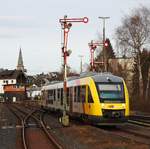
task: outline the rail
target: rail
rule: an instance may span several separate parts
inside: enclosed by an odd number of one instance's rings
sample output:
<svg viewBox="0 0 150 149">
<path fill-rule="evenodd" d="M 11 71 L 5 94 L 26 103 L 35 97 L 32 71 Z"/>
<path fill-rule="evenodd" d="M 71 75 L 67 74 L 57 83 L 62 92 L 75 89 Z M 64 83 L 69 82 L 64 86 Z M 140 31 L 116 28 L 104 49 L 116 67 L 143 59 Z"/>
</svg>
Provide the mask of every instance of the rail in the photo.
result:
<svg viewBox="0 0 150 149">
<path fill-rule="evenodd" d="M 41 127 L 40 127 L 42 131 L 43 131 L 46 136 L 55 147 L 59 149 L 63 149 L 63 146 L 55 139 L 57 138 L 53 138 L 55 137 L 51 134 L 50 133 L 47 129 L 43 121 L 43 115 L 44 115 L 42 111 L 37 109 L 31 111 L 30 113 L 26 112 L 19 108 L 15 106 L 14 106 L 17 110 L 24 114 L 26 114 L 26 116 L 24 118 L 22 124 L 23 122 L 22 127 L 22 134 L 24 149 L 28 149 L 26 138 L 25 132 L 27 121 L 31 118 L 33 118 L 37 123 L 41 125 Z M 38 116 L 33 115 L 37 112 L 41 112 L 42 114 L 41 113 L 39 118 L 36 117 Z"/>
</svg>

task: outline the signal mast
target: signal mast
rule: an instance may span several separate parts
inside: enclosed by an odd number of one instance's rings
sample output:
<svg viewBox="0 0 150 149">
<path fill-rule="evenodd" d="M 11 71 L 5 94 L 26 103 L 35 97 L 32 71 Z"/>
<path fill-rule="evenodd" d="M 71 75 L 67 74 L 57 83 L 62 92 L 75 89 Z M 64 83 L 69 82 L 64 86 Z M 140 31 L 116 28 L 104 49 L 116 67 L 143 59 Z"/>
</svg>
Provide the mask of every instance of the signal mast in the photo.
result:
<svg viewBox="0 0 150 149">
<path fill-rule="evenodd" d="M 65 15 L 63 19 L 59 19 L 59 21 L 61 24 L 62 30 L 64 31 L 63 42 L 62 50 L 63 58 L 64 74 L 63 90 L 63 115 L 61 119 L 61 121 L 64 126 L 68 126 L 69 124 L 69 117 L 66 113 L 67 103 L 67 57 L 71 54 L 71 50 L 67 50 L 68 37 L 68 33 L 69 33 L 71 26 L 72 28 L 72 23 L 76 23 L 80 22 L 84 23 L 88 23 L 88 19 L 87 17 L 81 18 L 67 18 L 67 16 L 66 17 Z"/>
</svg>

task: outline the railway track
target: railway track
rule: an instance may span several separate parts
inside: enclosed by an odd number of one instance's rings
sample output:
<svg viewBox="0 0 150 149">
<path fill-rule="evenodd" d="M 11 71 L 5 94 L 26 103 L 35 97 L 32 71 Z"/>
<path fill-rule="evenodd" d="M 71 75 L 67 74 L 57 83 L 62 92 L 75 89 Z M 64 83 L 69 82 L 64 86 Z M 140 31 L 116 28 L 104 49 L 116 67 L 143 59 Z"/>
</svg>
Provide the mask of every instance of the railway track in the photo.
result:
<svg viewBox="0 0 150 149">
<path fill-rule="evenodd" d="M 146 127 L 150 127 L 150 123 L 148 122 L 147 122 L 140 120 L 128 120 L 129 123 L 138 125 Z"/>
<path fill-rule="evenodd" d="M 105 127 L 99 126 L 97 127 L 100 128 L 102 131 L 106 131 L 105 132 L 114 136 L 118 136 L 123 138 L 129 140 L 139 143 L 146 144 L 146 145 L 150 145 L 150 129 L 146 127 L 141 126 L 143 127 L 133 124 L 126 123 L 128 124 L 123 126 L 108 127 L 104 126 Z"/>
<path fill-rule="evenodd" d="M 138 126 L 141 124 L 137 124 L 129 122 L 130 123 L 126 123 L 128 124 L 124 126 L 119 126 L 111 128 L 113 129 L 109 129 L 110 127 L 106 128 L 108 127 L 103 128 L 99 127 L 99 129 L 106 133 L 108 133 L 108 135 L 110 135 L 114 137 L 116 136 L 121 137 L 124 141 L 124 139 L 128 141 L 139 143 L 147 145 L 150 145 L 150 137 L 149 133 L 150 131 L 149 127 L 145 126 L 146 125 Z M 42 129 L 43 129 L 41 125 L 44 125 L 45 125 L 43 121 L 43 115 L 44 115 L 42 111 L 42 115 L 38 108 L 37 112 L 32 112 L 34 113 L 29 116 L 30 118 L 35 117 L 39 120 L 38 121 L 40 120 L 40 124 L 41 122 L 43 123 L 41 124 L 40 125 Z M 30 111 L 34 110 L 33 109 L 29 109 L 26 107 L 25 106 L 26 110 L 25 109 L 23 110 L 21 109 L 21 110 L 24 114 L 27 109 Z M 19 111 L 20 109 L 21 108 L 19 108 L 17 107 Z M 82 121 L 81 123 L 83 124 Z M 132 119 L 131 121 L 133 121 Z M 49 135 L 49 132 L 48 133 Z"/>
<path fill-rule="evenodd" d="M 138 115 L 134 115 L 129 117 L 131 118 L 127 121 L 130 123 L 142 126 L 146 127 L 150 127 L 150 116 Z"/>
<path fill-rule="evenodd" d="M 128 141 L 139 143 L 147 145 L 150 145 L 150 131 L 149 127 L 146 127 L 142 125 L 143 126 L 136 125 L 138 124 L 134 124 L 126 123 L 125 125 L 115 126 L 116 127 L 112 126 L 113 127 L 109 126 L 101 126 L 93 125 L 90 123 L 85 122 L 81 121 L 80 119 L 71 119 L 70 123 L 72 124 L 70 125 L 75 124 L 80 125 L 82 126 L 84 122 L 84 124 L 86 128 L 86 126 L 89 127 L 94 127 L 98 128 L 103 132 L 108 134 L 109 135 L 114 136 L 112 137 L 118 136 Z"/>
<path fill-rule="evenodd" d="M 132 123 L 128 122 L 130 123 L 127 123 L 127 125 L 122 125 L 114 127 L 104 126 L 106 127 L 99 127 L 98 125 L 98 129 L 99 128 L 106 133 L 111 134 L 113 135 L 111 136 L 118 136 L 124 138 L 124 139 L 139 143 L 146 144 L 146 145 L 150 145 L 150 131 L 149 127 L 146 127 L 150 125 L 149 124 L 145 125 L 144 124 L 142 125 L 141 123 L 140 127 L 139 124 Z M 91 126 L 91 124 L 90 123 L 81 121 L 82 120 L 77 119 L 73 119 L 75 118 L 71 119 L 70 123 L 76 124 L 77 122 L 77 125 L 83 125 L 83 122 L 85 125 L 86 126 Z M 143 126 L 141 128 L 141 125 Z M 94 126 L 95 128 L 95 125 Z"/>
<path fill-rule="evenodd" d="M 116 134 L 121 136 L 127 138 L 136 142 L 145 144 L 150 145 L 150 137 L 149 133 L 145 131 L 146 132 L 142 132 L 145 130 L 136 129 L 134 125 L 130 128 L 124 127 L 117 127 L 114 133 L 116 133 Z"/>
<path fill-rule="evenodd" d="M 20 108 L 15 106 L 16 105 L 9 105 L 8 108 L 13 112 L 15 116 L 19 119 L 22 130 L 22 140 L 23 148 L 26 149 L 33 149 L 41 146 L 43 149 L 43 147 L 46 149 L 46 148 L 63 149 L 63 146 L 59 143 L 58 142 L 54 137 L 47 129 L 43 121 L 43 114 L 44 113 L 40 114 L 41 111 L 37 110 L 36 109 L 29 112 L 26 111 Z M 37 113 L 39 113 L 39 117 L 38 118 Z M 33 137 L 36 138 L 36 141 L 33 138 Z M 39 138 L 39 142 L 38 140 Z M 36 144 L 34 143 L 36 142 Z M 43 145 L 42 143 L 43 141 Z M 32 127 L 33 126 L 35 127 Z M 45 141 L 46 140 L 48 141 Z"/>
</svg>

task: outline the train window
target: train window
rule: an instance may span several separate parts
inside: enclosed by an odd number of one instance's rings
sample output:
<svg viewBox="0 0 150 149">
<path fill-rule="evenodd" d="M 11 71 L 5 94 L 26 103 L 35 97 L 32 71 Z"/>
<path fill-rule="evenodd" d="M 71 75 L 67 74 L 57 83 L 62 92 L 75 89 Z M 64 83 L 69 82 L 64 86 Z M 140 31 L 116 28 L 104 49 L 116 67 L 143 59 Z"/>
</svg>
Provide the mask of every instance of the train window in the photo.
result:
<svg viewBox="0 0 150 149">
<path fill-rule="evenodd" d="M 57 89 L 57 99 L 60 100 L 60 89 Z"/>
<path fill-rule="evenodd" d="M 69 89 L 69 102 L 70 104 L 73 99 L 73 89 L 75 88 L 72 87 L 70 88 Z"/>
<path fill-rule="evenodd" d="M 88 88 L 88 103 L 94 103 L 91 93 L 91 91 L 89 87 Z"/>
<path fill-rule="evenodd" d="M 78 86 L 77 89 L 77 102 L 80 102 L 80 86 Z"/>
<path fill-rule="evenodd" d="M 61 87 L 61 105 L 63 105 L 63 89 Z"/>
<path fill-rule="evenodd" d="M 56 99 L 56 90 L 53 90 L 54 102 Z"/>
<path fill-rule="evenodd" d="M 48 100 L 50 100 L 51 96 L 51 90 L 48 90 Z"/>
<path fill-rule="evenodd" d="M 47 103 L 52 104 L 53 104 L 53 90 L 48 90 L 48 99 Z"/>
<path fill-rule="evenodd" d="M 76 102 L 77 89 L 77 87 L 74 87 L 74 102 Z"/>
<path fill-rule="evenodd" d="M 124 94 L 124 89 L 123 84 L 115 83 L 117 84 L 100 84 L 99 82 L 98 87 L 101 102 L 108 102 L 106 103 L 111 102 L 124 102 L 125 99 Z"/>
<path fill-rule="evenodd" d="M 84 104 L 86 97 L 86 86 L 81 86 L 81 90 L 80 88 L 81 92 L 81 99 Z"/>
</svg>

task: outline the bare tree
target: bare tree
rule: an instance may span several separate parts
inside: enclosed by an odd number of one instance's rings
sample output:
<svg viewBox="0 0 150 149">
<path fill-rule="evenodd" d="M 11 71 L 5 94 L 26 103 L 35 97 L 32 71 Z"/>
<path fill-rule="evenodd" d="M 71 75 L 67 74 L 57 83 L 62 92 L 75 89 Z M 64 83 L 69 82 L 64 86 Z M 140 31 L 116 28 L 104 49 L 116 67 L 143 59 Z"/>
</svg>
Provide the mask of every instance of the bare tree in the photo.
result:
<svg viewBox="0 0 150 149">
<path fill-rule="evenodd" d="M 139 82 L 140 92 L 140 98 L 143 98 L 143 85 L 142 66 L 142 62 L 140 59 L 141 53 L 143 48 L 149 43 L 150 39 L 150 9 L 149 9 L 145 7 L 141 7 L 137 9 L 136 9 L 129 15 L 124 17 L 121 26 L 117 28 L 116 32 L 116 36 L 117 42 L 120 46 L 121 47 L 127 51 L 127 50 L 129 51 L 125 53 L 129 53 L 135 56 L 137 56 L 138 60 L 137 62 L 138 64 Z"/>
<path fill-rule="evenodd" d="M 150 86 L 150 68 L 149 66 L 148 75 L 147 83 L 146 90 L 146 97 L 145 95 L 146 100 L 148 100 L 149 94 L 149 92 L 150 88 L 149 90 Z"/>
</svg>

